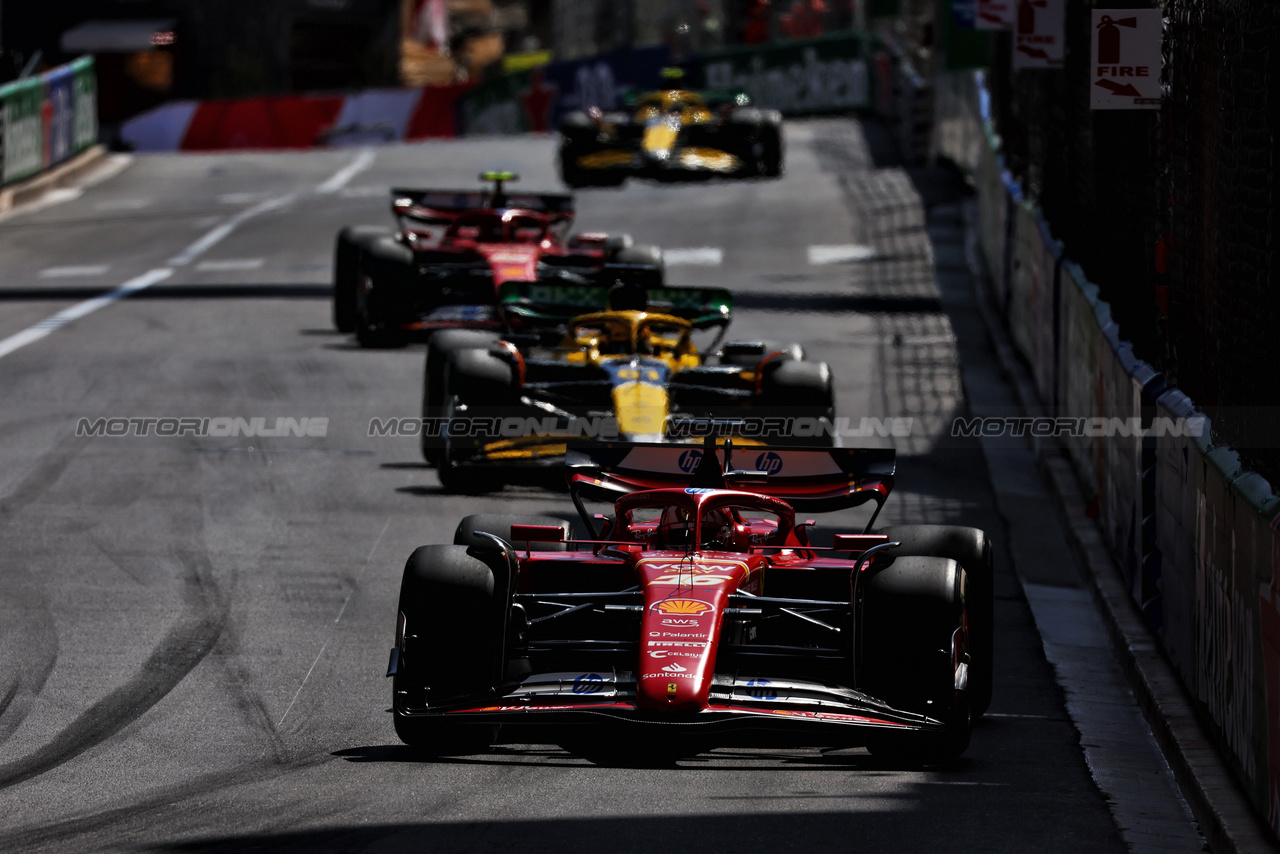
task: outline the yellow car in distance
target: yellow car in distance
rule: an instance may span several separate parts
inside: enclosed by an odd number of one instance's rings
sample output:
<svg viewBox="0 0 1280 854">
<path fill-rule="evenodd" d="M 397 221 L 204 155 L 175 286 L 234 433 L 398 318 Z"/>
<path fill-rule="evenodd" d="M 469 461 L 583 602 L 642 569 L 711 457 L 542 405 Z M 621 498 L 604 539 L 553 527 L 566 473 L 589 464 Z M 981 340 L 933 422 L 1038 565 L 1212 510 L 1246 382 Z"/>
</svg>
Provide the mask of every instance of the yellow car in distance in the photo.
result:
<svg viewBox="0 0 1280 854">
<path fill-rule="evenodd" d="M 561 141 L 559 159 L 562 181 L 571 187 L 619 185 L 632 176 L 666 180 L 713 177 L 777 177 L 783 172 L 783 145 L 780 113 L 754 108 L 746 93 L 700 93 L 674 85 L 632 99 L 626 112 L 606 112 L 595 106 L 565 115 L 560 127 Z"/>
<path fill-rule="evenodd" d="M 740 443 L 829 444 L 831 431 L 814 427 L 835 417 L 830 368 L 824 363 L 806 361 L 800 345 L 757 340 L 720 343 L 729 317 L 695 323 L 649 306 L 582 314 L 567 323 L 558 339 L 548 344 L 504 340 L 495 334 L 478 332 L 452 333 L 429 343 L 424 402 L 423 432 L 423 455 L 437 467 L 442 485 L 451 492 L 481 492 L 501 488 L 518 468 L 560 466 L 569 441 L 604 441 L 699 443 L 708 432 L 739 435 Z M 693 341 L 695 331 L 718 331 L 704 355 Z"/>
</svg>

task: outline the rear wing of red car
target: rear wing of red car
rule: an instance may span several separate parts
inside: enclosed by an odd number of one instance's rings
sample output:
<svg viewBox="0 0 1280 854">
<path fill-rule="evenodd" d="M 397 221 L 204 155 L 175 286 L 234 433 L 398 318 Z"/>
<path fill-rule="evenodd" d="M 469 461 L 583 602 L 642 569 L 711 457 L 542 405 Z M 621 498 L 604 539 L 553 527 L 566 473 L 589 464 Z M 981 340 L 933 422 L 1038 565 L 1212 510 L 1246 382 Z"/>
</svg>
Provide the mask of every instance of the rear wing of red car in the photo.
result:
<svg viewBox="0 0 1280 854">
<path fill-rule="evenodd" d="M 739 489 L 782 499 L 798 511 L 829 512 L 873 502 L 877 505 L 868 530 L 892 489 L 895 467 L 895 452 L 891 449 L 867 448 L 778 447 L 753 446 L 735 448 L 730 438 L 717 445 L 711 436 L 702 446 L 650 443 L 571 443 L 567 449 L 566 464 L 570 493 L 582 513 L 582 499 L 612 502 L 622 495 L 643 490 L 674 487 Z"/>
<path fill-rule="evenodd" d="M 570 194 L 504 192 L 497 196 L 494 191 L 408 188 L 399 187 L 391 189 L 392 211 L 394 215 L 429 220 L 448 219 L 465 212 L 498 208 L 518 208 L 555 215 L 573 216 L 574 200 Z"/>
</svg>

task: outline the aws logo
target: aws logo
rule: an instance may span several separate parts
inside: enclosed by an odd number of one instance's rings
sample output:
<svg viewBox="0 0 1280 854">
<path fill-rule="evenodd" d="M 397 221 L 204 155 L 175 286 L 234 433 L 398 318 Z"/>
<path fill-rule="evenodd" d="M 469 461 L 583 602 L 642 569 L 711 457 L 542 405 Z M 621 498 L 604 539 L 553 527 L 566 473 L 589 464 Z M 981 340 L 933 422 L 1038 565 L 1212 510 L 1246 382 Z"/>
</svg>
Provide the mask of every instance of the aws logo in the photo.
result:
<svg viewBox="0 0 1280 854">
<path fill-rule="evenodd" d="M 763 452 L 756 458 L 755 465 L 757 471 L 763 471 L 771 475 L 779 474 L 783 467 L 783 463 L 781 458 L 776 452 Z"/>
<path fill-rule="evenodd" d="M 698 450 L 686 450 L 680 454 L 678 461 L 678 465 L 681 471 L 687 473 L 692 473 L 697 467 L 701 460 L 703 451 Z"/>
</svg>

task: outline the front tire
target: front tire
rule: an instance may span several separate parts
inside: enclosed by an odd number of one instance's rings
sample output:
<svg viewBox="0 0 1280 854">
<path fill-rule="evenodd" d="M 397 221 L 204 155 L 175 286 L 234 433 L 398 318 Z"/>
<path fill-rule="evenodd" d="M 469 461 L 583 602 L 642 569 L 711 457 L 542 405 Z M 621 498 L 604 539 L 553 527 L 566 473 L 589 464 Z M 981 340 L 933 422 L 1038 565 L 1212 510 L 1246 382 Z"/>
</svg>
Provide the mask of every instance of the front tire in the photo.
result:
<svg viewBox="0 0 1280 854">
<path fill-rule="evenodd" d="M 953 644 L 958 636 L 962 643 L 965 620 L 965 572 L 955 560 L 908 555 L 895 557 L 889 566 L 875 571 L 864 583 L 859 632 L 858 688 L 900 710 L 921 714 L 944 724 L 941 729 L 915 732 L 878 731 L 869 737 L 866 746 L 873 755 L 933 765 L 955 759 L 967 749 L 971 733 L 970 699 L 966 682 L 968 667 L 962 656 L 958 662 Z"/>
<path fill-rule="evenodd" d="M 496 728 L 488 724 L 466 724 L 435 716 L 407 714 L 486 695 L 496 684 L 501 667 L 505 576 L 496 576 L 492 566 L 463 546 L 431 545 L 417 548 L 408 560 L 403 573 L 399 601 L 403 629 L 398 630 L 401 653 L 393 684 L 393 708 L 396 733 L 403 742 L 431 755 L 469 754 L 485 750 L 496 735 Z"/>
<path fill-rule="evenodd" d="M 902 544 L 895 552 L 900 555 L 918 555 L 948 558 L 956 561 L 964 569 L 969 585 L 966 603 L 968 614 L 969 641 L 972 664 L 970 671 L 970 700 L 974 717 L 981 717 L 989 708 L 993 692 L 994 658 L 994 575 L 992 542 L 982 530 L 970 527 L 935 525 L 902 525 L 886 527 L 879 532 Z"/>
</svg>

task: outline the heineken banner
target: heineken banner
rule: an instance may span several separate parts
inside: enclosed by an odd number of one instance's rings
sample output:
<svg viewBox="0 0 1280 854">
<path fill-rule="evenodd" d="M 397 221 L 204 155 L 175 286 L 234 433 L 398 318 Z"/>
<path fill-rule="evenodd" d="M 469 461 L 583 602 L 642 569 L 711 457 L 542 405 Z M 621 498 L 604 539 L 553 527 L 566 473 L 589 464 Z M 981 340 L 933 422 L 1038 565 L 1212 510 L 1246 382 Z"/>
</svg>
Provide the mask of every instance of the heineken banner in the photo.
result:
<svg viewBox="0 0 1280 854">
<path fill-rule="evenodd" d="M 745 91 L 758 106 L 778 110 L 787 116 L 879 108 L 883 104 L 882 89 L 892 84 L 890 80 L 882 80 L 879 68 L 885 65 L 878 55 L 881 51 L 878 40 L 867 33 L 846 33 L 764 47 L 737 48 L 706 53 L 692 63 L 693 77 L 702 89 Z"/>
<path fill-rule="evenodd" d="M 95 75 L 92 58 L 86 57 L 35 78 L 16 81 L 0 87 L 0 183 L 6 184 L 32 176 L 75 155 L 96 142 L 97 132 Z"/>
</svg>

